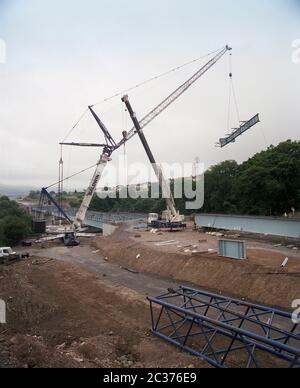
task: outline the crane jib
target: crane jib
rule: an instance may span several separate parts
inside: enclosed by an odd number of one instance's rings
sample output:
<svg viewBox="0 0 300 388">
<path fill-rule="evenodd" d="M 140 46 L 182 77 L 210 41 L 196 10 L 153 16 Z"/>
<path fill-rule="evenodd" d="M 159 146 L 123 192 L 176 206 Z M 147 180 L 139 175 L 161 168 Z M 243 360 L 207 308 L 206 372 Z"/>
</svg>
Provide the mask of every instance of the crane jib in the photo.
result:
<svg viewBox="0 0 300 388">
<path fill-rule="evenodd" d="M 95 192 L 103 171 L 112 153 L 123 145 L 144 128 L 172 104 L 217 62 L 226 52 L 232 50 L 228 45 L 183 84 L 177 88 L 177 89 L 140 121 L 140 123 L 136 120 L 134 128 L 127 134 L 123 138 L 118 144 L 116 143 L 104 124 L 94 111 L 90 105 L 89 109 L 99 126 L 104 135 L 107 144 L 103 148 L 103 152 L 100 163 L 102 165 L 99 172 L 99 164 L 95 173 L 95 174 L 82 202 L 82 204 L 76 216 L 73 224 L 76 229 L 80 228 L 84 220 L 86 212 L 90 204 L 92 197 Z M 95 146 L 95 144 L 90 143 L 89 146 Z M 84 144 L 76 143 L 80 146 Z"/>
<path fill-rule="evenodd" d="M 228 52 L 232 50 L 228 45 L 223 49 L 213 58 L 184 83 L 180 86 L 171 94 L 165 99 L 155 108 L 146 116 L 142 119 L 139 123 L 141 129 L 145 128 L 148 125 L 174 102 L 186 91 L 201 77 L 215 64 Z M 117 144 L 116 149 L 120 147 L 129 140 L 137 134 L 137 130 L 134 126 L 128 133 L 126 139 L 123 139 Z"/>
</svg>

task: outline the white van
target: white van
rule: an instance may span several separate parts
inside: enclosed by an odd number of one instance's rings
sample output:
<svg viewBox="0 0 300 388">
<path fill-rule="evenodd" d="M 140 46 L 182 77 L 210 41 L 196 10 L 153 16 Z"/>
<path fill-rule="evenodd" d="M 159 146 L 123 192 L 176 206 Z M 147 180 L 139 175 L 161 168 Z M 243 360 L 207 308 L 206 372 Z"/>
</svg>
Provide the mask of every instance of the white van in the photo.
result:
<svg viewBox="0 0 300 388">
<path fill-rule="evenodd" d="M 0 258 L 8 257 L 14 255 L 16 255 L 16 252 L 13 251 L 11 247 L 0 247 Z"/>
</svg>

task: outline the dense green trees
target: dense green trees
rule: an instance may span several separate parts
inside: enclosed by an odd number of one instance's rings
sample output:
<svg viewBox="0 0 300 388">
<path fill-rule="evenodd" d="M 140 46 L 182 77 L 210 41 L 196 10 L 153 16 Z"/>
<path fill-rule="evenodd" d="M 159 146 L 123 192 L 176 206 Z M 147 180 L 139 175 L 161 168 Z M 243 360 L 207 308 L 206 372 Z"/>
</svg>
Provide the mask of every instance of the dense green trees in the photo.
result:
<svg viewBox="0 0 300 388">
<path fill-rule="evenodd" d="M 10 201 L 8 197 L 0 197 L 0 246 L 9 246 L 14 245 L 19 242 L 27 236 L 30 232 L 30 218 L 19 208 L 18 204 L 14 201 Z"/>
<path fill-rule="evenodd" d="M 292 141 L 288 140 L 275 147 L 271 146 L 266 150 L 256 155 L 240 165 L 234 161 L 225 161 L 209 169 L 205 175 L 205 204 L 201 211 L 213 213 L 267 215 L 281 215 L 285 213 L 290 213 L 292 208 L 300 210 L 300 141 Z M 152 199 L 100 199 L 95 196 L 92 203 L 92 209 L 100 211 L 135 212 L 161 212 L 165 207 L 165 201 Z M 187 213 L 185 209 L 185 198 L 176 201 L 178 209 L 183 213 Z"/>
<path fill-rule="evenodd" d="M 28 196 L 29 199 L 32 200 L 38 200 L 40 196 L 40 191 L 37 191 L 31 190 Z"/>
<path fill-rule="evenodd" d="M 223 213 L 228 213 L 237 211 L 237 206 L 236 202 L 235 193 L 233 189 L 238 176 L 239 171 L 239 167 L 236 161 L 226 161 L 217 165 L 208 170 L 205 175 L 205 199 L 204 208 L 206 212 Z"/>
<path fill-rule="evenodd" d="M 119 199 L 121 198 L 113 199 L 111 198 L 101 199 L 94 195 L 91 205 L 91 210 L 103 212 L 134 212 L 139 213 L 160 212 L 165 209 L 166 205 L 164 200 L 160 199 L 141 199 L 143 198 L 134 199 L 130 198 L 126 199 Z"/>
<path fill-rule="evenodd" d="M 293 141 L 289 140 L 280 144 L 276 147 L 272 146 L 265 151 L 259 153 L 242 164 L 229 160 L 212 167 L 205 173 L 205 201 L 203 209 L 199 209 L 200 212 L 235 214 L 272 215 L 281 215 L 291 212 L 294 208 L 299 214 L 300 206 L 300 141 Z M 0 197 L 0 245 L 14 245 L 26 237 L 30 232 L 30 219 L 19 207 L 17 203 L 4 196 Z M 105 212 L 119 212 L 160 213 L 166 208 L 165 199 L 131 199 L 111 198 L 101 199 L 94 195 L 90 210 Z M 71 206 L 79 207 L 84 194 L 76 192 L 72 194 L 63 193 Z M 177 209 L 183 214 L 188 214 L 185 208 L 186 198 L 176 200 Z M 37 198 L 37 192 L 30 192 L 30 198 Z"/>
<path fill-rule="evenodd" d="M 271 146 L 267 150 L 260 153 L 240 165 L 235 162 L 224 162 L 212 168 L 206 173 L 205 180 L 205 200 L 204 211 L 211 212 L 231 213 L 265 215 L 281 215 L 285 213 L 290 213 L 292 208 L 295 208 L 298 212 L 300 208 L 300 141 L 291 142 L 290 140 L 280 144 L 276 147 Z"/>
</svg>

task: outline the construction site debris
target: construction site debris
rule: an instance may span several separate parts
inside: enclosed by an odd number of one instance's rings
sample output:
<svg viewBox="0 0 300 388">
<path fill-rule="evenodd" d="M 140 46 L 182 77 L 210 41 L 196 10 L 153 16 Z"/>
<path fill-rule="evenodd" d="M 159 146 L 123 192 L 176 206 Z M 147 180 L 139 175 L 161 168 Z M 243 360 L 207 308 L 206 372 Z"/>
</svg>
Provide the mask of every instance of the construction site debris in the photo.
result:
<svg viewBox="0 0 300 388">
<path fill-rule="evenodd" d="M 208 251 L 206 250 L 204 251 L 195 251 L 193 254 L 193 256 L 202 255 L 207 255 L 208 253 Z"/>
<path fill-rule="evenodd" d="M 23 247 L 31 247 L 33 245 L 33 241 L 25 240 L 27 241 L 23 241 L 22 244 Z"/>
<path fill-rule="evenodd" d="M 33 261 L 32 260 L 31 265 L 44 265 L 52 261 L 52 259 L 45 259 L 39 260 L 41 259 L 37 259 Z"/>
<path fill-rule="evenodd" d="M 207 235 L 218 237 L 224 237 L 224 234 L 217 232 L 206 232 Z"/>
<path fill-rule="evenodd" d="M 166 241 L 157 243 L 154 245 L 159 246 L 165 246 L 178 244 L 178 242 L 174 240 L 169 240 L 171 241 Z"/>
<path fill-rule="evenodd" d="M 139 274 L 139 272 L 130 268 L 124 267 L 123 268 L 124 270 L 134 274 Z"/>
<path fill-rule="evenodd" d="M 135 230 L 146 229 L 148 228 L 147 224 L 143 223 L 135 226 L 134 227 Z"/>
</svg>

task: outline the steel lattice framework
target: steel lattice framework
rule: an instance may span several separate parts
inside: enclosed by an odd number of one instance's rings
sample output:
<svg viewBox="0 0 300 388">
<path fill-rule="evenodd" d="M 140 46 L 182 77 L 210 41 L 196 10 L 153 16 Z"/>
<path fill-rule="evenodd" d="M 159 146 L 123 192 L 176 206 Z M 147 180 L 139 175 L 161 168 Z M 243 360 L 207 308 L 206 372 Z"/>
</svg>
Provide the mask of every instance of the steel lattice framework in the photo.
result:
<svg viewBox="0 0 300 388">
<path fill-rule="evenodd" d="M 300 339 L 299 324 L 294 323 L 292 314 L 268 307 L 257 305 L 207 292 L 185 287 L 180 287 L 156 298 L 149 298 L 152 321 L 152 330 L 153 334 L 190 353 L 218 368 L 262 368 L 267 367 L 290 368 L 300 368 Z"/>
<path fill-rule="evenodd" d="M 219 141 L 218 146 L 222 147 L 223 148 L 229 144 L 234 143 L 238 137 L 242 135 L 251 128 L 260 122 L 259 115 L 259 113 L 252 118 L 248 121 L 243 123 L 239 128 L 234 129 L 233 133 L 228 136 L 225 138 L 221 138 Z"/>
</svg>

